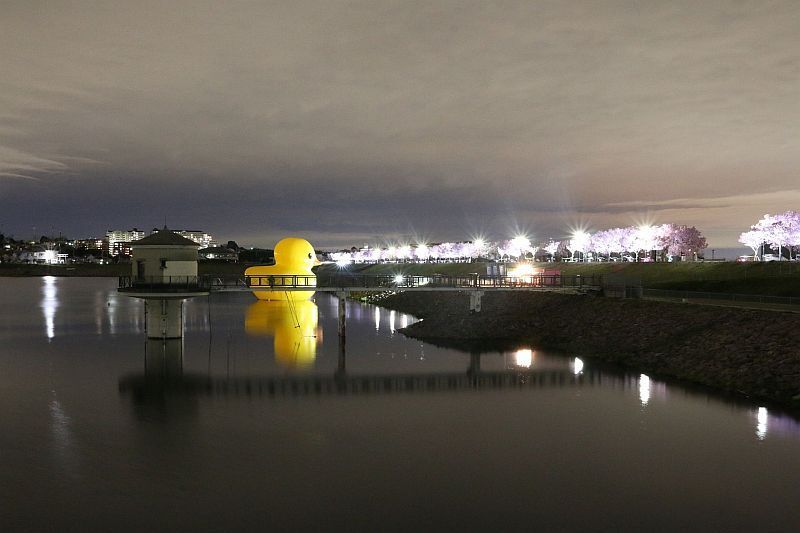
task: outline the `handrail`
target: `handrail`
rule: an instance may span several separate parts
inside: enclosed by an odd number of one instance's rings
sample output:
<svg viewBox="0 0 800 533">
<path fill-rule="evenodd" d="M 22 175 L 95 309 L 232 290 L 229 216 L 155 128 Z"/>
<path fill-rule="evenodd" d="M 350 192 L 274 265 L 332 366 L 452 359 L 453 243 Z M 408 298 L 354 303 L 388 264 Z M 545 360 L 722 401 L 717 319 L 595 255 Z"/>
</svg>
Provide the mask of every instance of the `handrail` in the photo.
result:
<svg viewBox="0 0 800 533">
<path fill-rule="evenodd" d="M 202 276 L 120 276 L 118 287 L 121 290 L 134 291 L 138 290 L 149 291 L 173 292 L 182 290 L 199 291 L 208 290 L 211 284 L 212 279 Z"/>
<path fill-rule="evenodd" d="M 372 275 L 343 273 L 343 274 L 296 275 L 281 274 L 227 277 L 211 276 L 163 276 L 147 277 L 123 276 L 119 278 L 119 289 L 129 291 L 138 290 L 167 291 L 190 290 L 209 290 L 231 288 L 252 288 L 261 290 L 306 289 L 312 291 L 318 288 L 377 289 L 394 290 L 408 288 L 449 288 L 462 289 L 523 288 L 573 288 L 582 289 L 602 286 L 602 276 L 563 275 L 559 274 L 539 274 L 526 276 L 452 275 Z"/>
<path fill-rule="evenodd" d="M 291 275 L 275 274 L 273 275 L 256 275 L 232 278 L 214 278 L 208 285 L 213 288 L 245 287 L 263 289 L 310 289 L 339 287 L 348 289 L 367 288 L 385 288 L 389 290 L 395 289 L 428 287 L 433 288 L 462 288 L 466 289 L 499 288 L 549 288 L 582 288 L 599 287 L 603 284 L 601 276 L 590 276 L 550 274 L 541 274 L 526 276 L 515 276 L 461 275 L 454 276 L 446 275 L 434 275 L 430 276 L 412 275 L 323 274 L 317 275 Z"/>
</svg>

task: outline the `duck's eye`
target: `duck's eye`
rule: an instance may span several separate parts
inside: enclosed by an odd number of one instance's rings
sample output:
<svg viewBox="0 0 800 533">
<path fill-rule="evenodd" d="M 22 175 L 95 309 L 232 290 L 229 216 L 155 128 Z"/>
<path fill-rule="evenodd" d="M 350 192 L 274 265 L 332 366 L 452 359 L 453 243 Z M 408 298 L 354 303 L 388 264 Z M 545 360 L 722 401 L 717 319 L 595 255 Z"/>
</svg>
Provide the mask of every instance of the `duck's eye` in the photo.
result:
<svg viewBox="0 0 800 533">
<path fill-rule="evenodd" d="M 308 255 L 309 260 L 310 259 L 312 258 L 312 254 L 310 252 Z"/>
</svg>

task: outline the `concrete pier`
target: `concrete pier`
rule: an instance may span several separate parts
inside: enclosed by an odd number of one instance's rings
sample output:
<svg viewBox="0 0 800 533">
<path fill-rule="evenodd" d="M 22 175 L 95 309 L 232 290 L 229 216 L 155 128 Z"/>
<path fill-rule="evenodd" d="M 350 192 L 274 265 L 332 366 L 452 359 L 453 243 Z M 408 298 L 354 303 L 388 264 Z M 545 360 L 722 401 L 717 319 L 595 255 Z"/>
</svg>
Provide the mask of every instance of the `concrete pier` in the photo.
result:
<svg viewBox="0 0 800 533">
<path fill-rule="evenodd" d="M 183 337 L 183 314 L 184 300 L 181 298 L 145 298 L 146 331 L 148 339 L 178 339 Z"/>
</svg>

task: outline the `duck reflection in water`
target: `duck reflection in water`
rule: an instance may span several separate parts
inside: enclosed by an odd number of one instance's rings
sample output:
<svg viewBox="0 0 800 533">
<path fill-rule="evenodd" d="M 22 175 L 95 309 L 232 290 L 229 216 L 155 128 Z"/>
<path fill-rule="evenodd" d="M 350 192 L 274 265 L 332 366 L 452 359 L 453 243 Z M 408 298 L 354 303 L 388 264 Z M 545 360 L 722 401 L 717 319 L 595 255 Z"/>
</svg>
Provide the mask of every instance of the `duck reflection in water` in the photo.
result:
<svg viewBox="0 0 800 533">
<path fill-rule="evenodd" d="M 292 301 L 268 301 L 258 300 L 248 307 L 245 318 L 245 330 L 248 335 L 254 336 L 273 337 L 275 358 L 278 363 L 287 368 L 302 369 L 311 367 L 316 357 L 317 346 L 322 340 L 322 332 L 318 325 L 318 307 L 312 300 Z"/>
</svg>

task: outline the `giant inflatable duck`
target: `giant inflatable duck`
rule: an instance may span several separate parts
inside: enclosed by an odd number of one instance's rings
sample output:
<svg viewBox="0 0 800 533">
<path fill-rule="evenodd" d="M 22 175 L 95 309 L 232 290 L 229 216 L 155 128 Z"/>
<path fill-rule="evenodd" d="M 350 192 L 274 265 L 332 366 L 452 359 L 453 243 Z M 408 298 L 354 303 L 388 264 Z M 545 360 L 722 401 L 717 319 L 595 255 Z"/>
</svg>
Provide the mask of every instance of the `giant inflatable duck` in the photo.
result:
<svg viewBox="0 0 800 533">
<path fill-rule="evenodd" d="M 275 286 L 274 290 L 252 291 L 259 300 L 298 301 L 307 300 L 313 295 L 314 291 L 283 290 L 279 286 L 293 282 L 285 276 L 304 276 L 296 279 L 298 283 L 307 283 L 312 287 L 316 287 L 316 277 L 312 271 L 312 267 L 319 264 L 313 246 L 305 239 L 291 237 L 282 239 L 274 248 L 275 264 L 266 266 L 255 266 L 246 269 L 245 276 L 259 276 L 250 278 L 251 286 Z"/>
<path fill-rule="evenodd" d="M 315 361 L 317 345 L 321 342 L 321 330 L 318 330 L 318 307 L 313 301 L 254 301 L 247 310 L 245 318 L 245 330 L 248 335 L 257 336 L 274 337 L 274 354 L 276 362 L 287 368 L 302 368 L 310 366 Z"/>
</svg>

